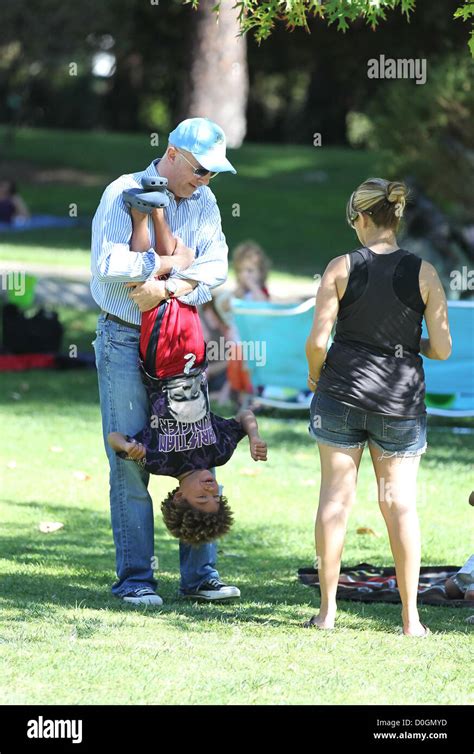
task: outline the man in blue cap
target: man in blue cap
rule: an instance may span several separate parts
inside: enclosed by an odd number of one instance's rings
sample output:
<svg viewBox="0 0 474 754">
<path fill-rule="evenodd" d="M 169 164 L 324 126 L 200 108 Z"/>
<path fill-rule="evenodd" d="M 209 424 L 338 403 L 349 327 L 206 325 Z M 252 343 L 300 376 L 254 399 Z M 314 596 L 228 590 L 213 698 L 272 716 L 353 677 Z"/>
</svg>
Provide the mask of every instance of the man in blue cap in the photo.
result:
<svg viewBox="0 0 474 754">
<path fill-rule="evenodd" d="M 223 283 L 227 276 L 227 246 L 215 197 L 209 187 L 210 180 L 220 172 L 236 172 L 226 156 L 226 141 L 224 133 L 218 125 L 205 118 L 193 118 L 182 121 L 171 133 L 164 157 L 154 160 L 144 171 L 120 176 L 105 189 L 92 223 L 91 292 L 101 310 L 94 343 L 98 376 L 104 443 L 110 466 L 110 501 L 112 525 L 116 554 L 117 579 L 111 593 L 129 603 L 160 606 L 163 599 L 156 593 L 153 512 L 152 501 L 147 489 L 149 477 L 139 466 L 118 457 L 106 441 L 109 433 L 119 431 L 132 436 L 142 428 L 149 417 L 147 394 L 141 378 L 138 355 L 141 313 L 155 307 L 164 300 L 176 297 L 187 304 L 198 305 L 211 300 L 211 289 Z M 237 587 L 223 584 L 215 567 L 217 549 L 215 543 L 194 547 L 180 542 L 180 591 L 183 596 L 210 601 L 219 601 L 241 596 Z M 130 212 L 122 196 L 123 191 L 141 189 L 143 180 L 158 177 L 167 178 L 169 202 L 165 209 L 150 209 L 150 213 L 141 215 L 140 221 L 147 223 L 152 244 L 148 251 L 140 253 L 129 250 L 132 227 Z M 159 243 L 175 249 L 171 256 L 160 255 Z"/>
</svg>

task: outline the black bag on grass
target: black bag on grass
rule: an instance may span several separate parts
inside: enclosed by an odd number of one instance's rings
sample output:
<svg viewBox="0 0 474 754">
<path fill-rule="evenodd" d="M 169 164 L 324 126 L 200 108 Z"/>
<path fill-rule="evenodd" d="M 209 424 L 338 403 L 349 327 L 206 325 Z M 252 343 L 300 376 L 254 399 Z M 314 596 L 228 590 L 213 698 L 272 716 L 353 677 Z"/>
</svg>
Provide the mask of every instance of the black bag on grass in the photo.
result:
<svg viewBox="0 0 474 754">
<path fill-rule="evenodd" d="M 22 310 L 14 304 L 6 304 L 3 308 L 2 337 L 4 351 L 14 354 L 35 353 L 58 353 L 61 347 L 64 329 L 58 318 L 58 313 L 41 308 L 31 317 L 26 317 Z"/>
</svg>

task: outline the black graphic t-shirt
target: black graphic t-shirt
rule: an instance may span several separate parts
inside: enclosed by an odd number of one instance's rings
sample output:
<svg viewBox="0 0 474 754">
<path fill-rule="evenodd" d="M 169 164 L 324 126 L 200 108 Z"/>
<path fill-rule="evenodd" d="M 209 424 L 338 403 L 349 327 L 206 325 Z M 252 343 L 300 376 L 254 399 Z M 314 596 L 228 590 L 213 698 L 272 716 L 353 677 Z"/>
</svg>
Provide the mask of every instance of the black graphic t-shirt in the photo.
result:
<svg viewBox="0 0 474 754">
<path fill-rule="evenodd" d="M 245 437 L 246 433 L 239 422 L 234 419 L 225 419 L 210 412 L 206 375 L 199 368 L 186 375 L 160 382 L 144 379 L 150 399 L 151 413 L 148 423 L 142 430 L 128 439 L 133 439 L 145 446 L 146 456 L 140 464 L 148 473 L 177 477 L 184 473 L 195 470 L 206 469 L 224 465 L 232 456 L 238 443 Z"/>
</svg>

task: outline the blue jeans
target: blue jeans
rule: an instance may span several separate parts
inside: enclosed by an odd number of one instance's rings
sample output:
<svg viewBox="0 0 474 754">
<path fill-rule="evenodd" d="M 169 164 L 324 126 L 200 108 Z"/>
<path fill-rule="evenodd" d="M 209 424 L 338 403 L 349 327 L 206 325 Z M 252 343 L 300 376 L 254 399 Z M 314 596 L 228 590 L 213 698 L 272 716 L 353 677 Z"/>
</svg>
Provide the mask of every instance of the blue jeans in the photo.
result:
<svg viewBox="0 0 474 754">
<path fill-rule="evenodd" d="M 367 441 L 381 452 L 381 457 L 413 457 L 423 454 L 427 447 L 427 414 L 413 417 L 402 417 L 372 413 L 346 404 L 320 391 L 315 391 L 310 408 L 310 433 L 319 443 L 345 449 L 365 447 Z"/>
<path fill-rule="evenodd" d="M 138 361 L 139 331 L 106 319 L 102 313 L 98 321 L 94 346 L 98 376 L 104 443 L 110 466 L 110 503 L 112 527 L 116 553 L 116 571 L 118 580 L 112 587 L 112 594 L 121 597 L 138 588 L 148 587 L 154 590 L 157 586 L 152 567 L 154 552 L 154 525 L 152 501 L 147 489 L 150 475 L 141 470 L 136 463 L 119 458 L 107 443 L 107 435 L 114 431 L 133 435 L 143 428 L 149 417 L 149 410 L 147 394 L 141 378 Z M 213 542 L 195 548 L 180 542 L 179 550 L 181 579 L 180 588 L 181 593 L 195 590 L 208 578 L 220 578 L 215 566 L 218 546 Z"/>
</svg>

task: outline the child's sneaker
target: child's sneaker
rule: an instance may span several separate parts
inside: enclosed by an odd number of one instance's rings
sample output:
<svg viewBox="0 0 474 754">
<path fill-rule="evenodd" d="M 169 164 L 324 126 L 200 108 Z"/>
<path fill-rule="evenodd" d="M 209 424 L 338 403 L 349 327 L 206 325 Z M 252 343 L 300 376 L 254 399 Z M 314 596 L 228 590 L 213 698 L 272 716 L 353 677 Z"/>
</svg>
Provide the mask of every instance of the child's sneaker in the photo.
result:
<svg viewBox="0 0 474 754">
<path fill-rule="evenodd" d="M 145 192 L 140 188 L 132 188 L 123 191 L 122 196 L 126 206 L 130 209 L 134 208 L 145 214 L 150 214 L 154 208 L 166 208 L 169 204 L 169 199 L 166 193 L 162 191 Z"/>
</svg>

